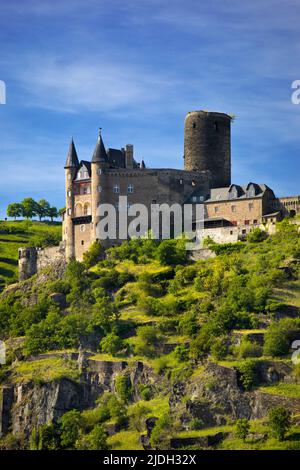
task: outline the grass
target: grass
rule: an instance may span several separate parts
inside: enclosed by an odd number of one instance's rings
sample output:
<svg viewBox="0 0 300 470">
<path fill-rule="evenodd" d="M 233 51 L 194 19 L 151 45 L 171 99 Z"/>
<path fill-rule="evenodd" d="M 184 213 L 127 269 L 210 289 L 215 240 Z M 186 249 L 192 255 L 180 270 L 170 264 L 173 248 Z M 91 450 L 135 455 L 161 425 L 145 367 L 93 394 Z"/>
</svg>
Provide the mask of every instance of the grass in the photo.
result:
<svg viewBox="0 0 300 470">
<path fill-rule="evenodd" d="M 159 322 L 160 322 L 166 319 L 165 317 L 159 316 L 152 316 L 148 315 L 142 310 L 136 307 L 129 307 L 127 308 L 122 310 L 121 313 L 121 320 L 128 321 L 132 321 L 138 323 Z"/>
<path fill-rule="evenodd" d="M 278 384 L 270 386 L 261 387 L 260 386 L 259 391 L 270 394 L 274 395 L 283 396 L 290 398 L 300 398 L 300 384 L 299 384 L 278 383 Z"/>
<path fill-rule="evenodd" d="M 140 437 L 141 433 L 138 431 L 127 430 L 129 431 L 123 431 L 119 432 L 108 438 L 108 443 L 109 447 L 113 450 L 144 450 L 140 442 Z"/>
<path fill-rule="evenodd" d="M 234 430 L 234 425 L 223 425 L 225 426 L 220 426 L 196 430 L 181 431 L 177 433 L 175 437 L 182 438 L 189 438 L 202 437 L 210 435 L 213 435 L 219 432 L 233 432 Z"/>
<path fill-rule="evenodd" d="M 75 381 L 79 379 L 80 374 L 76 363 L 67 359 L 59 358 L 48 358 L 46 359 L 17 363 L 13 371 L 13 378 L 14 382 L 26 382 L 33 381 L 39 383 L 43 383 L 56 381 L 65 378 Z"/>
<path fill-rule="evenodd" d="M 19 247 L 29 245 L 30 240 L 33 236 L 40 235 L 40 236 L 48 234 L 51 232 L 54 234 L 61 234 L 61 224 L 55 223 L 22 221 L 17 221 L 13 222 L 9 221 L 3 222 L 0 222 L 0 289 L 11 283 L 17 282 L 18 278 L 18 251 Z"/>
<path fill-rule="evenodd" d="M 277 301 L 300 308 L 300 279 L 293 281 L 289 281 L 288 285 L 284 286 L 283 287 L 274 289 L 274 294 L 276 301 Z"/>
</svg>

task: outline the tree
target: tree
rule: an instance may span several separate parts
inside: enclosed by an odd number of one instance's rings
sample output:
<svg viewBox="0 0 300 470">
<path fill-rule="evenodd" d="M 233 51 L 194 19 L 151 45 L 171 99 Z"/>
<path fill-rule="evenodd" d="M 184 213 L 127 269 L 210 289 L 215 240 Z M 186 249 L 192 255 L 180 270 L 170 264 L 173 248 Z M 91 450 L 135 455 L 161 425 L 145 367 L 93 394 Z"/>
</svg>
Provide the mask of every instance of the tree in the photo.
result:
<svg viewBox="0 0 300 470">
<path fill-rule="evenodd" d="M 245 442 L 250 430 L 250 424 L 248 420 L 244 418 L 242 419 L 238 419 L 236 422 L 236 436 L 241 439 Z"/>
<path fill-rule="evenodd" d="M 61 429 L 61 447 L 69 449 L 73 449 L 78 438 L 80 430 L 83 425 L 83 419 L 79 411 L 75 410 L 71 410 L 62 416 L 59 421 Z"/>
<path fill-rule="evenodd" d="M 78 440 L 76 444 L 76 448 L 80 450 L 108 450 L 107 438 L 107 434 L 101 424 L 97 424 L 89 434 L 83 436 Z"/>
<path fill-rule="evenodd" d="M 108 334 L 101 340 L 100 344 L 101 350 L 105 353 L 111 354 L 114 355 L 121 351 L 124 347 L 125 346 L 124 341 L 114 332 L 112 332 Z"/>
<path fill-rule="evenodd" d="M 50 205 L 49 202 L 44 199 L 42 199 L 37 203 L 36 208 L 36 212 L 39 217 L 39 221 L 40 220 L 45 217 L 46 217 L 50 209 Z"/>
<path fill-rule="evenodd" d="M 12 203 L 8 205 L 7 210 L 7 216 L 9 217 L 13 217 L 15 220 L 17 217 L 21 217 L 23 212 L 22 211 L 22 205 L 19 203 Z"/>
<path fill-rule="evenodd" d="M 83 263 L 87 266 L 85 267 L 89 268 L 97 264 L 103 257 L 104 251 L 101 245 L 98 241 L 94 241 L 96 242 L 93 242 L 89 249 L 83 254 Z"/>
<path fill-rule="evenodd" d="M 157 255 L 159 260 L 162 265 L 169 265 L 174 266 L 179 264 L 183 264 L 186 262 L 186 258 L 185 241 L 183 240 L 163 240 L 160 244 L 157 250 Z"/>
<path fill-rule="evenodd" d="M 53 221 L 53 219 L 58 217 L 59 216 L 58 211 L 56 207 L 50 207 L 46 214 L 49 218 L 50 217 L 52 223 Z"/>
<path fill-rule="evenodd" d="M 300 333 L 300 319 L 284 318 L 280 320 L 272 323 L 267 330 L 265 335 L 264 346 L 264 354 L 270 356 L 275 356 L 273 357 L 282 356 L 288 354 L 292 339 L 295 335 Z"/>
<path fill-rule="evenodd" d="M 268 420 L 269 426 L 271 430 L 274 435 L 279 441 L 283 441 L 285 439 L 286 435 L 289 430 L 291 426 L 291 412 L 287 409 L 283 407 L 279 406 L 270 410 L 268 416 Z"/>
<path fill-rule="evenodd" d="M 22 209 L 22 216 L 23 216 L 28 219 L 32 219 L 37 213 L 37 205 L 36 200 L 35 202 L 33 198 L 27 197 L 29 198 L 24 198 L 21 203 Z"/>
<path fill-rule="evenodd" d="M 123 375 L 118 375 L 115 380 L 115 386 L 117 394 L 121 400 L 125 403 L 129 401 L 131 399 L 133 391 L 130 377 L 127 373 Z"/>
</svg>

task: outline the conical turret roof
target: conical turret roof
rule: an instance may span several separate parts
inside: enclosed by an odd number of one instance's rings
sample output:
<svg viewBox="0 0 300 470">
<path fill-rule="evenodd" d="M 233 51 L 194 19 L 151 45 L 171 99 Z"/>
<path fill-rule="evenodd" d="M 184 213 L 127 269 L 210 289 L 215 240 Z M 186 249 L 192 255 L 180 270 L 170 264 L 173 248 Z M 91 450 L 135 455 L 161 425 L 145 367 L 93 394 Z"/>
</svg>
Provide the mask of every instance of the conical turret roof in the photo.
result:
<svg viewBox="0 0 300 470">
<path fill-rule="evenodd" d="M 105 149 L 101 134 L 101 130 L 100 130 L 96 145 L 92 158 L 92 163 L 99 162 L 106 162 L 108 161 L 108 157 Z"/>
<path fill-rule="evenodd" d="M 65 166 L 65 168 L 76 167 L 80 166 L 79 165 L 79 162 L 73 138 L 72 139 L 69 148 Z"/>
</svg>

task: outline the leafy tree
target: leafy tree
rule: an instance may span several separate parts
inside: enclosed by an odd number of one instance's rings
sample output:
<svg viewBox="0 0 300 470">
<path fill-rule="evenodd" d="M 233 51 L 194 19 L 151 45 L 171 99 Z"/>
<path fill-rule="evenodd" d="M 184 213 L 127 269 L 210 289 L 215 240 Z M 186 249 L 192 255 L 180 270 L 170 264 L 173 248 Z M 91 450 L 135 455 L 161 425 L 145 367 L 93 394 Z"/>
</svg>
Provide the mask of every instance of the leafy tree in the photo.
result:
<svg viewBox="0 0 300 470">
<path fill-rule="evenodd" d="M 186 258 L 187 256 L 185 248 L 184 240 L 165 240 L 160 243 L 157 249 L 157 257 L 161 264 L 165 265 L 169 265 L 173 266 L 183 264 L 186 262 Z"/>
<path fill-rule="evenodd" d="M 153 357 L 155 355 L 156 349 L 162 342 L 163 337 L 159 331 L 153 326 L 142 326 L 137 328 L 137 333 L 138 341 L 135 348 L 137 354 L 141 354 L 145 355 L 149 357 Z"/>
<path fill-rule="evenodd" d="M 16 219 L 17 217 L 21 217 L 23 213 L 22 206 L 20 203 L 12 203 L 8 205 L 7 210 L 7 216 Z"/>
<path fill-rule="evenodd" d="M 58 211 L 56 207 L 50 207 L 47 212 L 46 214 L 49 218 L 50 216 L 51 222 L 53 222 L 53 219 L 58 217 L 59 215 Z"/>
<path fill-rule="evenodd" d="M 37 428 L 39 429 L 34 428 L 31 434 L 29 442 L 30 450 L 60 450 L 60 438 L 59 431 L 58 427 L 54 424 L 45 424 Z"/>
<path fill-rule="evenodd" d="M 102 352 L 114 355 L 121 351 L 125 347 L 125 343 L 124 342 L 115 332 L 112 332 L 108 334 L 101 340 L 100 345 Z"/>
<path fill-rule="evenodd" d="M 172 428 L 172 422 L 169 414 L 165 414 L 159 419 L 158 419 L 152 431 L 150 439 L 151 446 L 155 449 L 161 449 L 165 450 L 169 448 L 170 442 L 170 436 Z"/>
<path fill-rule="evenodd" d="M 279 441 L 283 441 L 286 437 L 286 435 L 289 430 L 291 426 L 291 412 L 287 409 L 283 407 L 279 406 L 270 410 L 268 416 L 268 420 L 269 426 L 271 430 L 274 435 Z"/>
<path fill-rule="evenodd" d="M 97 264 L 103 257 L 104 252 L 103 248 L 99 242 L 95 240 L 91 245 L 89 249 L 83 255 L 83 262 L 87 268 L 89 268 Z"/>
<path fill-rule="evenodd" d="M 27 197 L 29 198 L 24 198 L 21 203 L 22 207 L 22 216 L 23 216 L 28 219 L 32 219 L 37 213 L 37 204 L 34 200 L 33 198 Z"/>
<path fill-rule="evenodd" d="M 245 442 L 250 430 L 250 425 L 249 420 L 248 420 L 244 418 L 242 419 L 238 419 L 236 422 L 236 429 L 235 433 L 237 437 L 241 439 Z"/>
<path fill-rule="evenodd" d="M 252 359 L 247 359 L 243 364 L 238 367 L 239 377 L 240 382 L 245 390 L 248 391 L 255 385 L 257 378 L 257 361 Z"/>
<path fill-rule="evenodd" d="M 265 335 L 264 348 L 264 352 L 266 355 L 275 356 L 273 357 L 282 356 L 288 354 L 291 342 L 295 334 L 299 334 L 300 330 L 300 320 L 298 319 L 284 318 L 276 322 L 271 323 Z"/>
<path fill-rule="evenodd" d="M 228 336 L 220 336 L 222 337 L 215 338 L 213 343 L 211 347 L 211 353 L 216 360 L 220 360 L 225 359 L 228 354 L 229 344 L 229 340 Z"/>
<path fill-rule="evenodd" d="M 40 220 L 45 217 L 46 217 L 50 209 L 50 204 L 44 199 L 40 199 L 36 205 L 36 213 L 39 217 L 39 221 Z"/>
<path fill-rule="evenodd" d="M 72 449 L 75 447 L 75 444 L 79 436 L 79 432 L 83 425 L 83 419 L 79 411 L 75 410 L 71 410 L 63 415 L 60 419 L 59 422 L 61 430 L 61 435 L 60 437 L 61 441 L 61 445 L 63 448 Z"/>
<path fill-rule="evenodd" d="M 107 438 L 107 434 L 104 429 L 104 428 L 101 424 L 97 424 L 89 434 L 83 436 L 78 440 L 76 444 L 76 448 L 80 450 L 108 450 Z"/>
</svg>

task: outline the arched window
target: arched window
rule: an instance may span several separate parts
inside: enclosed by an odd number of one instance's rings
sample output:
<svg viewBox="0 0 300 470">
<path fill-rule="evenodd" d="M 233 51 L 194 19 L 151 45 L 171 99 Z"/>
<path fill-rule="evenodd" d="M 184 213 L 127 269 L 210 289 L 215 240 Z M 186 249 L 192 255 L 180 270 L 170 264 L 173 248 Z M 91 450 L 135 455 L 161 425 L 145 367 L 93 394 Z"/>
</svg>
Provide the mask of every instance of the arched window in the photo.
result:
<svg viewBox="0 0 300 470">
<path fill-rule="evenodd" d="M 75 206 L 75 216 L 82 216 L 83 214 L 83 208 L 81 203 L 77 203 Z"/>
<path fill-rule="evenodd" d="M 88 202 L 84 204 L 84 215 L 90 215 L 91 211 L 91 208 L 89 203 Z"/>
</svg>

